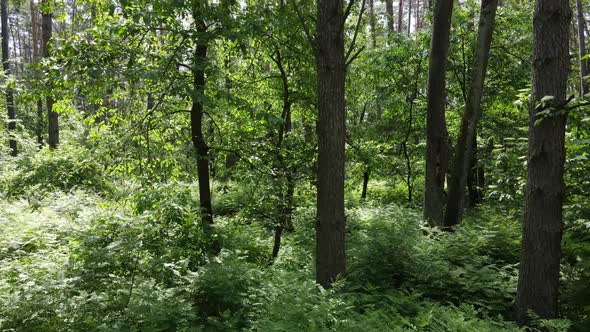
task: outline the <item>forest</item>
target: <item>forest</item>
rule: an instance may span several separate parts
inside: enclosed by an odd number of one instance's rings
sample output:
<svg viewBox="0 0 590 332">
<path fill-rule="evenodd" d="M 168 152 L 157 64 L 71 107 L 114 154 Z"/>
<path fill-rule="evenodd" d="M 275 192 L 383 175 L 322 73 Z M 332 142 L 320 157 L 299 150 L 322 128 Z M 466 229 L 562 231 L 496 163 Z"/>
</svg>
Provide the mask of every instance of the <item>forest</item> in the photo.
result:
<svg viewBox="0 0 590 332">
<path fill-rule="evenodd" d="M 0 77 L 0 331 L 372 331 L 488 332 L 514 331 L 590 332 L 590 56 L 586 50 L 589 36 L 590 0 L 0 0 L 2 73 Z"/>
</svg>

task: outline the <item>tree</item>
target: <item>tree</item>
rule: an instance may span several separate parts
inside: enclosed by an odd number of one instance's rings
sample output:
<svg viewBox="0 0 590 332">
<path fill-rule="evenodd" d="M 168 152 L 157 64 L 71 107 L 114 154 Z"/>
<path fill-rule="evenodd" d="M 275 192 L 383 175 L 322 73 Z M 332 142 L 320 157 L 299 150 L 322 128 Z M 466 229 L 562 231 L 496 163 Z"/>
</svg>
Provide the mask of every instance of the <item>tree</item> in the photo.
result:
<svg viewBox="0 0 590 332">
<path fill-rule="evenodd" d="M 345 139 L 346 132 L 345 125 L 345 80 L 346 66 L 344 52 L 344 26 L 345 16 L 343 10 L 343 0 L 318 0 L 317 5 L 318 10 L 316 31 L 317 35 L 316 53 L 318 88 L 318 121 L 317 125 L 318 145 L 317 198 L 317 215 L 316 238 L 317 243 L 316 266 L 316 281 L 324 287 L 330 287 L 337 277 L 345 272 L 345 228 L 344 193 Z"/>
<path fill-rule="evenodd" d="M 452 175 L 449 185 L 449 192 L 443 226 L 450 227 L 459 224 L 462 219 L 464 204 L 465 185 L 468 175 L 473 153 L 474 142 L 476 138 L 476 130 L 479 119 L 481 116 L 481 101 L 489 56 L 490 49 L 495 22 L 495 17 L 498 4 L 498 0 L 483 0 L 481 4 L 480 18 L 478 30 L 477 47 L 475 53 L 471 82 L 468 93 L 458 139 L 454 156 Z"/>
<path fill-rule="evenodd" d="M 569 1 L 553 0 L 537 0 L 534 15 L 534 42 L 532 88 L 529 121 L 527 179 L 525 203 L 525 211 L 517 296 L 518 322 L 523 325 L 530 321 L 529 310 L 542 319 L 558 318 L 558 305 L 562 227 L 562 208 L 565 191 L 563 176 L 564 172 L 565 151 L 564 144 L 567 100 L 566 93 L 569 68 L 569 34 L 571 14 Z"/>
<path fill-rule="evenodd" d="M 445 117 L 445 92 L 447 57 L 449 46 L 449 38 L 453 5 L 453 0 L 440 0 L 435 3 L 433 18 L 432 38 L 431 40 L 428 79 L 427 125 L 426 165 L 423 218 L 433 225 L 442 225 L 445 198 L 444 185 L 448 166 L 448 136 Z"/>
<path fill-rule="evenodd" d="M 9 145 L 11 150 L 10 154 L 13 156 L 17 156 L 17 143 L 14 137 L 16 129 L 16 114 L 14 102 L 14 92 L 11 81 L 9 82 L 10 78 L 9 49 L 8 22 L 8 0 L 0 0 L 1 30 L 1 35 L 2 41 L 1 45 L 2 51 L 2 65 L 6 82 L 7 80 L 5 93 L 6 97 L 6 104 L 8 116 L 8 128 L 10 136 Z"/>
<path fill-rule="evenodd" d="M 48 0 L 43 0 L 41 5 L 42 17 L 42 47 L 43 57 L 48 58 L 50 55 L 49 42 L 52 37 L 52 8 L 53 4 Z M 46 99 L 48 119 L 48 144 L 50 148 L 55 149 L 59 144 L 59 118 L 57 113 L 53 109 L 54 101 L 50 90 Z"/>
<path fill-rule="evenodd" d="M 191 133 L 192 141 L 197 153 L 197 165 L 199 189 L 199 199 L 203 224 L 206 229 L 210 227 L 213 223 L 213 214 L 211 200 L 208 147 L 203 135 L 203 120 L 204 114 L 203 105 L 206 80 L 205 75 L 205 68 L 207 61 L 208 40 L 207 27 L 202 17 L 204 9 L 194 1 L 193 4 L 193 17 L 197 34 L 196 38 L 192 70 L 193 80 L 193 89 L 191 115 Z"/>
<path fill-rule="evenodd" d="M 393 2 L 393 0 L 385 0 L 386 4 L 386 9 L 387 25 L 387 29 L 389 33 L 393 33 L 394 31 Z"/>
<path fill-rule="evenodd" d="M 586 49 L 585 45 L 586 41 L 584 29 L 585 22 L 583 9 L 582 0 L 576 0 L 577 14 L 577 21 L 579 49 L 579 55 L 580 61 L 579 65 L 580 85 L 580 95 L 583 96 L 588 92 L 588 84 L 585 79 L 588 74 L 587 70 L 588 62 L 584 57 L 586 56 Z"/>
</svg>

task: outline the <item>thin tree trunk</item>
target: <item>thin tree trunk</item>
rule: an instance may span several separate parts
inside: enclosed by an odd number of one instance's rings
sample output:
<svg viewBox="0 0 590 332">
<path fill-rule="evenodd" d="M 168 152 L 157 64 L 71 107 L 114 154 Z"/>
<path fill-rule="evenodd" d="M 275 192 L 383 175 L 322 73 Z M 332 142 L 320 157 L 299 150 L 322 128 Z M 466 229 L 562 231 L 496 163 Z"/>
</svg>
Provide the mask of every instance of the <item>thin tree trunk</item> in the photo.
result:
<svg viewBox="0 0 590 332">
<path fill-rule="evenodd" d="M 411 2 L 414 0 L 408 0 L 408 21 L 407 30 L 407 34 L 410 35 L 411 31 L 411 21 L 412 7 L 413 3 Z"/>
<path fill-rule="evenodd" d="M 580 72 L 580 95 L 583 96 L 588 92 L 588 84 L 584 78 L 588 75 L 587 69 L 588 65 L 588 60 L 583 58 L 586 54 L 584 27 L 585 20 L 582 3 L 582 0 L 576 0 L 577 8 L 577 20 L 578 34 L 579 50 Z"/>
<path fill-rule="evenodd" d="M 399 0 L 398 11 L 398 21 L 397 32 L 400 33 L 403 31 L 403 0 Z M 412 0 L 407 0 L 410 1 Z"/>
<path fill-rule="evenodd" d="M 53 109 L 54 100 L 52 96 L 48 95 L 46 99 L 47 106 L 48 126 L 48 144 L 50 148 L 55 149 L 59 144 L 59 121 L 58 114 Z M 42 0 L 42 27 L 43 57 L 50 57 L 49 46 L 49 41 L 52 37 L 52 17 L 51 8 L 53 4 L 48 0 Z"/>
<path fill-rule="evenodd" d="M 433 19 L 433 26 L 429 64 L 427 112 L 427 137 L 424 205 L 424 219 L 434 226 L 442 225 L 445 196 L 444 186 L 448 165 L 448 136 L 445 117 L 446 81 L 446 71 L 453 2 L 452 0 L 440 0 L 435 3 Z"/>
<path fill-rule="evenodd" d="M 361 199 L 365 200 L 367 196 L 368 186 L 368 184 L 370 179 L 371 169 L 370 167 L 367 167 L 365 171 L 363 173 L 363 182 L 361 195 Z"/>
<path fill-rule="evenodd" d="M 371 48 L 372 48 L 376 47 L 377 41 L 376 22 L 376 18 L 374 8 L 374 0 L 368 0 L 368 4 L 369 10 L 368 16 L 369 22 L 371 42 Z"/>
<path fill-rule="evenodd" d="M 559 317 L 558 306 L 562 227 L 563 229 L 562 210 L 565 188 L 563 177 L 564 172 L 565 150 L 564 146 L 566 118 L 564 108 L 567 103 L 566 97 L 569 66 L 569 41 L 571 12 L 569 1 L 555 0 L 537 0 L 534 15 L 534 41 L 532 86 L 529 119 L 527 177 L 525 203 L 525 211 L 517 296 L 518 322 L 522 325 L 531 323 L 530 310 L 540 319 L 554 319 Z M 537 114 L 545 109 L 550 111 L 549 116 L 541 117 Z M 540 101 L 547 96 L 552 96 L 550 100 Z"/>
<path fill-rule="evenodd" d="M 489 55 L 490 48 L 495 24 L 495 18 L 498 5 L 498 0 L 483 0 L 481 4 L 480 20 L 478 30 L 477 48 L 474 57 L 475 61 L 472 71 L 472 76 L 459 135 L 454 156 L 452 176 L 449 185 L 449 193 L 446 208 L 445 218 L 443 226 L 447 228 L 457 225 L 462 221 L 464 205 L 465 186 L 469 170 L 469 166 L 472 159 L 472 155 L 473 143 L 475 139 L 477 124 L 481 115 L 481 102 Z"/>
<path fill-rule="evenodd" d="M 199 193 L 199 201 L 203 228 L 206 234 L 211 235 L 213 222 L 214 224 L 211 197 L 209 167 L 209 148 L 203 135 L 204 102 L 203 101 L 206 83 L 205 70 L 207 62 L 208 41 L 206 36 L 207 32 L 207 28 L 205 22 L 200 18 L 201 12 L 195 5 L 193 14 L 195 19 L 196 29 L 199 35 L 196 41 L 192 72 L 193 76 L 193 90 L 191 114 L 191 134 L 193 145 L 196 151 Z M 220 251 L 219 242 L 212 240 L 211 253 L 216 254 Z"/>
<path fill-rule="evenodd" d="M 8 24 L 8 0 L 0 0 L 1 30 L 1 36 L 2 40 L 1 44 L 2 52 L 2 65 L 6 79 L 10 79 L 9 49 Z M 16 113 L 14 103 L 14 92 L 11 84 L 7 84 L 5 92 L 6 98 L 6 104 L 8 116 L 8 128 L 10 137 L 9 141 L 10 153 L 11 156 L 16 156 L 18 152 L 17 147 L 17 143 L 14 136 L 16 129 Z"/>
<path fill-rule="evenodd" d="M 280 50 L 276 50 L 276 58 L 273 59 L 281 74 L 281 79 L 283 87 L 283 104 L 281 117 L 283 121 L 279 133 L 277 143 L 278 160 L 280 165 L 281 170 L 285 173 L 287 187 L 283 197 L 281 216 L 281 221 L 275 226 L 274 242 L 272 255 L 273 259 L 277 257 L 280 249 L 282 236 L 284 229 L 290 230 L 293 228 L 292 221 L 293 199 L 295 184 L 292 172 L 286 163 L 282 154 L 284 149 L 284 142 L 291 131 L 292 126 L 291 121 L 291 102 L 288 75 L 284 67 Z"/>
<path fill-rule="evenodd" d="M 387 0 L 385 1 L 386 5 L 387 27 L 389 33 L 393 33 L 395 31 L 394 29 L 394 25 L 393 0 Z"/>
<path fill-rule="evenodd" d="M 345 272 L 345 223 L 344 200 L 345 128 L 345 78 L 346 68 L 344 56 L 344 36 L 342 27 L 344 23 L 343 0 L 318 0 L 317 41 L 318 102 L 319 110 L 317 131 L 318 135 L 317 212 L 316 239 L 317 243 L 316 266 L 316 280 L 322 287 L 330 287 L 337 277 Z"/>
</svg>

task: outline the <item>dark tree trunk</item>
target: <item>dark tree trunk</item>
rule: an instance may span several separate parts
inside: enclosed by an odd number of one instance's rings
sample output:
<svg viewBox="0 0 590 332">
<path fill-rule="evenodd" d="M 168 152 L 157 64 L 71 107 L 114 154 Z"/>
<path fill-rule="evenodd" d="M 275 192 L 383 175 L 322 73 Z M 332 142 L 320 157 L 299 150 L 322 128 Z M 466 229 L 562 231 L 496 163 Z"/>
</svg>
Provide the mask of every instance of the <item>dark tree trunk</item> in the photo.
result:
<svg viewBox="0 0 590 332">
<path fill-rule="evenodd" d="M 281 221 L 275 226 L 274 242 L 272 255 L 273 259 L 277 257 L 280 249 L 282 236 L 284 229 L 289 230 L 293 229 L 292 222 L 293 198 L 295 186 L 295 182 L 293 176 L 292 171 L 286 163 L 283 155 L 283 151 L 288 154 L 288 150 L 284 146 L 284 142 L 291 131 L 292 126 L 291 119 L 291 101 L 288 75 L 284 66 L 280 50 L 276 50 L 276 58 L 273 59 L 281 74 L 281 80 L 283 88 L 283 104 L 281 117 L 283 121 L 278 133 L 277 148 L 279 166 L 285 175 L 286 181 L 286 191 L 283 197 L 281 216 Z"/>
<path fill-rule="evenodd" d="M 52 15 L 51 11 L 52 3 L 48 0 L 42 0 L 42 43 L 43 57 L 50 57 L 49 46 L 49 42 L 52 37 Z M 53 109 L 53 105 L 54 103 L 53 98 L 50 94 L 46 99 L 47 106 L 48 128 L 48 144 L 50 148 L 55 149 L 59 144 L 59 118 L 57 113 Z"/>
<path fill-rule="evenodd" d="M 4 73 L 6 79 L 9 79 L 10 75 L 9 52 L 8 22 L 8 0 L 0 0 L 1 30 L 1 36 L 2 40 L 1 44 L 2 52 L 2 65 Z M 10 137 L 9 142 L 9 146 L 11 150 L 10 155 L 15 157 L 18 153 L 17 148 L 17 143 L 14 136 L 16 129 L 16 114 L 14 102 L 14 92 L 11 85 L 8 83 L 5 91 L 6 99 L 6 104 L 8 116 L 8 129 Z"/>
<path fill-rule="evenodd" d="M 443 211 L 445 199 L 444 184 L 448 166 L 448 136 L 445 117 L 446 81 L 446 71 L 453 2 L 452 0 L 440 0 L 435 3 L 433 19 L 433 26 L 429 65 L 427 112 L 427 137 L 424 205 L 424 218 L 431 224 L 437 226 L 442 224 L 443 218 Z"/>
<path fill-rule="evenodd" d="M 391 33 L 395 31 L 394 28 L 394 21 L 393 4 L 393 0 L 387 0 L 385 1 L 386 5 L 386 10 L 387 24 L 388 32 Z"/>
<path fill-rule="evenodd" d="M 562 207 L 565 191 L 563 176 L 564 172 L 565 151 L 564 144 L 566 117 L 563 107 L 568 102 L 566 97 L 569 66 L 569 33 L 571 14 L 569 1 L 555 0 L 537 0 L 534 15 L 534 41 L 532 86 L 529 119 L 527 181 L 525 203 L 525 211 L 517 296 L 518 320 L 520 324 L 526 324 L 530 322 L 529 310 L 541 319 L 551 319 L 558 318 L 558 305 L 562 226 Z M 550 110 L 549 116 L 542 118 L 536 114 L 544 110 Z M 551 100 L 540 101 L 547 96 L 553 96 Z"/>
<path fill-rule="evenodd" d="M 414 0 L 408 0 L 408 19 L 407 30 L 407 34 L 410 35 L 411 31 L 411 23 L 412 5 L 413 5 L 412 2 Z"/>
<path fill-rule="evenodd" d="M 474 65 L 472 71 L 472 76 L 458 139 L 454 156 L 452 176 L 449 185 L 449 192 L 444 222 L 443 225 L 446 228 L 454 226 L 462 222 L 464 203 L 465 187 L 472 155 L 473 143 L 476 138 L 476 132 L 477 124 L 481 115 L 481 102 L 491 43 L 495 22 L 496 11 L 498 6 L 498 0 L 483 0 L 481 4 L 480 21 L 479 23 L 477 45 L 474 58 Z"/>
<path fill-rule="evenodd" d="M 361 199 L 365 200 L 367 196 L 368 186 L 368 185 L 370 178 L 371 170 L 369 166 L 363 173 L 363 183 L 362 188 Z"/>
<path fill-rule="evenodd" d="M 206 80 L 205 75 L 205 70 L 207 61 L 208 41 L 206 36 L 207 28 L 203 20 L 199 18 L 200 13 L 195 9 L 195 15 L 196 28 L 199 35 L 196 41 L 192 72 L 193 76 L 193 89 L 191 114 L 191 134 L 193 145 L 196 151 L 199 193 L 199 198 L 202 222 L 205 232 L 210 234 L 213 223 L 213 214 L 211 198 L 209 167 L 209 148 L 203 135 L 204 97 Z M 214 245 L 212 247 L 215 254 L 218 250 L 216 241 L 213 241 Z"/>
<path fill-rule="evenodd" d="M 585 22 L 583 8 L 582 4 L 582 0 L 576 0 L 577 8 L 577 22 L 578 32 L 580 71 L 580 95 L 583 96 L 588 92 L 588 85 L 584 77 L 588 75 L 588 60 L 582 58 L 586 55 L 585 39 L 585 35 L 584 28 Z"/>
<path fill-rule="evenodd" d="M 345 78 L 346 68 L 344 56 L 343 11 L 343 0 L 318 0 L 317 41 L 317 51 L 318 101 L 319 110 L 317 130 L 318 135 L 317 212 L 316 238 L 317 242 L 316 267 L 316 281 L 324 287 L 330 287 L 337 277 L 345 272 L 345 223 L 344 200 L 345 126 Z"/>
</svg>

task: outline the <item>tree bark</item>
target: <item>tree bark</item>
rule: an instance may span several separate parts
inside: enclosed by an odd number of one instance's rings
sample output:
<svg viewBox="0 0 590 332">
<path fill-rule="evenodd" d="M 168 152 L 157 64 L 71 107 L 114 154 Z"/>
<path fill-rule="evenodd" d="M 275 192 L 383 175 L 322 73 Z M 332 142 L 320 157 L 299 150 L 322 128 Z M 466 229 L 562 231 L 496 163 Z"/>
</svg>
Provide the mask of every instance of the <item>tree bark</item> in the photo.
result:
<svg viewBox="0 0 590 332">
<path fill-rule="evenodd" d="M 368 8 L 369 6 L 368 18 L 369 22 L 371 47 L 372 48 L 376 47 L 377 42 L 376 23 L 376 18 L 374 8 L 374 0 L 368 0 Z"/>
<path fill-rule="evenodd" d="M 562 228 L 563 228 L 562 211 L 565 188 L 563 177 L 564 171 L 565 151 L 564 144 L 566 117 L 564 109 L 567 100 L 566 96 L 569 67 L 569 33 L 571 14 L 569 1 L 555 0 L 537 0 L 534 15 L 534 41 L 532 86 L 529 119 L 527 179 L 525 202 L 525 211 L 517 296 L 518 322 L 523 326 L 531 321 L 529 310 L 541 319 L 553 319 L 558 317 L 558 302 Z M 549 116 L 542 118 L 537 114 L 544 110 L 550 110 Z M 551 100 L 540 101 L 547 96 L 553 96 Z"/>
<path fill-rule="evenodd" d="M 317 243 L 316 266 L 316 280 L 322 287 L 330 287 L 337 277 L 345 272 L 345 223 L 344 200 L 345 130 L 345 78 L 346 68 L 344 54 L 344 41 L 343 26 L 344 22 L 343 1 L 339 0 L 318 0 L 317 39 L 317 49 L 318 103 L 319 109 L 317 131 L 318 136 L 317 211 L 316 239 Z"/>
<path fill-rule="evenodd" d="M 401 33 L 403 30 L 403 0 L 399 0 L 398 11 L 398 20 L 397 33 Z M 410 1 L 412 0 L 407 0 Z"/>
<path fill-rule="evenodd" d="M 8 80 L 11 74 L 9 60 L 9 47 L 8 24 L 8 0 L 0 0 L 1 30 L 1 36 L 2 40 L 1 45 L 2 51 L 2 65 L 5 77 Z M 14 136 L 16 129 L 16 112 L 14 102 L 14 91 L 11 84 L 7 84 L 5 92 L 6 98 L 6 104 L 8 116 L 8 128 L 10 139 L 9 138 L 10 156 L 17 156 L 18 151 L 17 148 L 17 143 Z"/>
<path fill-rule="evenodd" d="M 429 64 L 427 112 L 427 137 L 424 205 L 424 218 L 431 224 L 437 226 L 442 225 L 445 196 L 444 188 L 445 178 L 448 166 L 448 136 L 445 117 L 446 81 L 446 71 L 453 2 L 452 0 L 440 0 L 435 3 L 433 19 L 433 26 Z"/>
<path fill-rule="evenodd" d="M 361 195 L 361 199 L 365 200 L 367 196 L 368 186 L 368 185 L 370 178 L 371 171 L 370 167 L 366 167 L 368 168 L 363 172 L 363 182 Z"/>
<path fill-rule="evenodd" d="M 472 149 L 470 165 L 467 179 L 468 197 L 469 198 L 468 205 L 471 208 L 475 207 L 479 205 L 483 202 L 483 189 L 485 184 L 484 179 L 484 168 L 479 164 L 478 157 L 477 134 L 477 130 L 473 137 Z"/>
<path fill-rule="evenodd" d="M 277 257 L 280 249 L 282 236 L 284 230 L 290 230 L 293 228 L 292 223 L 293 199 L 295 183 L 292 171 L 286 163 L 282 153 L 285 149 L 284 142 L 291 131 L 292 126 L 291 117 L 291 93 L 289 85 L 288 75 L 284 66 L 280 50 L 276 50 L 276 56 L 273 60 L 280 71 L 283 90 L 283 102 L 281 118 L 283 122 L 279 130 L 277 144 L 278 159 L 281 170 L 285 175 L 286 183 L 286 190 L 283 197 L 281 216 L 281 221 L 275 226 L 274 242 L 272 255 L 273 259 Z"/>
<path fill-rule="evenodd" d="M 584 78 L 589 74 L 587 70 L 588 66 L 588 60 L 583 58 L 586 54 L 584 25 L 585 23 L 582 0 L 576 0 L 577 8 L 577 24 L 578 32 L 579 52 L 579 56 L 580 66 L 579 70 L 580 78 L 580 95 L 583 96 L 588 92 L 588 84 Z"/>
<path fill-rule="evenodd" d="M 495 18 L 498 5 L 498 0 L 483 0 L 481 4 L 480 20 L 478 30 L 477 46 L 474 57 L 475 61 L 472 70 L 472 76 L 458 139 L 454 156 L 452 176 L 449 185 L 449 192 L 444 222 L 443 227 L 448 228 L 461 223 L 463 215 L 465 189 L 466 181 L 468 176 L 470 163 L 472 159 L 473 143 L 475 139 L 477 124 L 481 115 L 481 102 L 489 55 L 490 48 L 495 24 Z"/>
<path fill-rule="evenodd" d="M 205 75 L 205 69 L 207 61 L 208 41 L 204 35 L 208 32 L 205 23 L 199 18 L 199 14 L 195 14 L 196 29 L 199 34 L 196 40 L 193 68 L 193 90 L 191 114 L 191 134 L 193 145 L 195 148 L 197 156 L 197 165 L 199 192 L 199 200 L 203 227 L 208 233 L 213 223 L 213 214 L 211 200 L 208 147 L 203 135 L 204 97 L 206 80 Z"/>
<path fill-rule="evenodd" d="M 49 41 L 52 37 L 52 15 L 51 10 L 53 4 L 48 0 L 42 0 L 42 43 L 43 57 L 50 57 L 49 46 Z M 50 92 L 46 99 L 48 120 L 48 144 L 50 148 L 55 149 L 59 144 L 59 118 L 57 113 L 53 109 L 54 102 Z"/>
<path fill-rule="evenodd" d="M 395 31 L 394 29 L 394 25 L 393 0 L 387 0 L 385 1 L 386 5 L 387 27 L 389 33 L 393 33 Z"/>
</svg>

